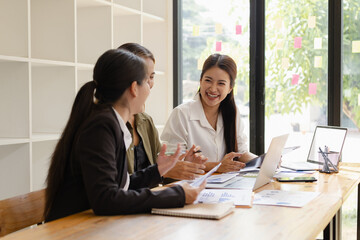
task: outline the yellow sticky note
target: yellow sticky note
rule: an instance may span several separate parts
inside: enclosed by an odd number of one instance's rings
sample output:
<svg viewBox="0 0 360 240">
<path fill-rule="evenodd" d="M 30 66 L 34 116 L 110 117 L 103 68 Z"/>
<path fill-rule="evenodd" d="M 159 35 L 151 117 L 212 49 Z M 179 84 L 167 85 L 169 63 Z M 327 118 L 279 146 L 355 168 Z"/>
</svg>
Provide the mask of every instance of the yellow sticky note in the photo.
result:
<svg viewBox="0 0 360 240">
<path fill-rule="evenodd" d="M 200 30 L 198 25 L 193 25 L 193 36 L 199 36 L 199 30 Z"/>
<path fill-rule="evenodd" d="M 287 69 L 288 69 L 289 65 L 289 58 L 282 58 L 282 68 Z"/>
<path fill-rule="evenodd" d="M 314 67 L 317 68 L 321 68 L 322 66 L 322 56 L 315 56 L 314 61 Z"/>
<path fill-rule="evenodd" d="M 360 41 L 353 41 L 352 44 L 352 53 L 360 53 Z"/>
<path fill-rule="evenodd" d="M 278 39 L 276 43 L 276 47 L 274 47 L 278 50 L 279 50 L 283 49 L 284 45 L 284 40 L 282 39 Z"/>
<path fill-rule="evenodd" d="M 316 24 L 316 17 L 314 16 L 309 16 L 308 19 L 308 27 L 311 28 L 315 28 Z"/>
<path fill-rule="evenodd" d="M 322 38 L 314 38 L 314 49 L 322 49 Z"/>
<path fill-rule="evenodd" d="M 276 94 L 276 103 L 282 102 L 283 100 L 283 92 L 279 91 L 277 91 Z"/>
<path fill-rule="evenodd" d="M 277 29 L 281 29 L 282 27 L 282 22 L 283 22 L 282 18 L 277 18 L 275 21 L 275 28 Z"/>
<path fill-rule="evenodd" d="M 358 106 L 360 106 L 360 94 L 358 94 Z"/>
<path fill-rule="evenodd" d="M 197 68 L 198 70 L 202 70 L 203 64 L 204 64 L 204 60 L 200 58 L 199 57 L 197 64 Z"/>
<path fill-rule="evenodd" d="M 233 92 L 234 96 L 237 96 L 238 91 L 237 88 L 237 84 L 235 84 L 233 88 Z"/>
<path fill-rule="evenodd" d="M 218 34 L 222 34 L 222 24 L 217 23 L 215 26 L 215 33 Z"/>
</svg>

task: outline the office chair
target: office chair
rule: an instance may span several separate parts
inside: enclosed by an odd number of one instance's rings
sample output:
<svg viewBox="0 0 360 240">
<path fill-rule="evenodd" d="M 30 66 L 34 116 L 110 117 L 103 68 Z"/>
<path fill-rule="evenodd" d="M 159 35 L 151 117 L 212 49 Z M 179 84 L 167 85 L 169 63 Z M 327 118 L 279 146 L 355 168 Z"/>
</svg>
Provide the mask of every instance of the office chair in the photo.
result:
<svg viewBox="0 0 360 240">
<path fill-rule="evenodd" d="M 23 195 L 17 196 L 0 201 L 0 237 L 6 235 L 10 233 L 35 224 L 42 223 L 44 219 L 43 215 L 45 203 L 45 189 L 37 191 L 28 193 Z"/>
</svg>

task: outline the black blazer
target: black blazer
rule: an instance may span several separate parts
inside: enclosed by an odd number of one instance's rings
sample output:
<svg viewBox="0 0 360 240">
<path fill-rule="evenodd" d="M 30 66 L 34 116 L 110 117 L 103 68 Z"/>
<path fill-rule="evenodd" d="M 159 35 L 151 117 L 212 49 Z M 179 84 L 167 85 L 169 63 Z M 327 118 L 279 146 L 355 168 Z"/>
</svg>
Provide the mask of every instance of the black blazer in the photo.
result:
<svg viewBox="0 0 360 240">
<path fill-rule="evenodd" d="M 49 221 L 85 210 L 92 208 L 95 214 L 100 215 L 105 215 L 128 214 L 134 213 L 147 212 L 154 208 L 182 207 L 185 203 L 185 195 L 181 186 L 169 187 L 162 191 L 153 192 L 147 187 L 153 187 L 162 181 L 156 164 L 135 173 L 130 176 L 130 183 L 128 191 L 122 190 L 126 182 L 127 172 L 126 150 L 121 129 L 114 111 L 110 106 L 93 114 L 83 125 L 79 130 L 73 144 L 71 155 L 67 164 L 65 174 L 65 181 L 60 188 L 46 221 Z"/>
</svg>

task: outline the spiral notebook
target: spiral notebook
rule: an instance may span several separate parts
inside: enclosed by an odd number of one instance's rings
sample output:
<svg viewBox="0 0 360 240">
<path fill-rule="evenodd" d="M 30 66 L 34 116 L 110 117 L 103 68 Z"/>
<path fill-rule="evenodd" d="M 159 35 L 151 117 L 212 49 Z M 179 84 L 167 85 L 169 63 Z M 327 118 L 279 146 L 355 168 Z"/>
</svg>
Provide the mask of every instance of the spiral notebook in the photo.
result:
<svg viewBox="0 0 360 240">
<path fill-rule="evenodd" d="M 182 208 L 153 208 L 151 212 L 153 214 L 172 216 L 181 217 L 198 218 L 207 219 L 212 219 L 217 220 L 222 218 L 233 212 L 234 206 L 232 202 L 227 202 L 225 203 L 208 204 L 202 203 L 196 204 L 186 205 Z"/>
</svg>

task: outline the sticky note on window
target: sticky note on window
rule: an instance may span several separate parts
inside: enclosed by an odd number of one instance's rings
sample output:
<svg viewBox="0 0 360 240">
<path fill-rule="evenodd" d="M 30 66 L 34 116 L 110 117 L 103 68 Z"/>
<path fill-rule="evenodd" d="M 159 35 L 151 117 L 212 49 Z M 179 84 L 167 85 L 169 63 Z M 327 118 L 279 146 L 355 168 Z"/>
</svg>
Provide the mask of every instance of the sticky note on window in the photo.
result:
<svg viewBox="0 0 360 240">
<path fill-rule="evenodd" d="M 309 83 L 309 92 L 308 90 L 309 94 L 310 95 L 316 95 L 317 88 L 317 84 L 315 83 Z"/>
<path fill-rule="evenodd" d="M 233 92 L 234 96 L 237 96 L 238 91 L 237 90 L 237 84 L 235 84 L 233 88 Z"/>
<path fill-rule="evenodd" d="M 360 41 L 353 41 L 352 44 L 352 53 L 360 53 Z"/>
<path fill-rule="evenodd" d="M 215 33 L 218 34 L 222 34 L 222 24 L 217 23 L 215 26 Z"/>
<path fill-rule="evenodd" d="M 301 48 L 302 46 L 302 37 L 295 37 L 294 40 L 294 48 Z"/>
<path fill-rule="evenodd" d="M 282 58 L 282 68 L 287 69 L 288 69 L 289 65 L 289 58 Z"/>
<path fill-rule="evenodd" d="M 299 80 L 300 75 L 298 74 L 293 74 L 291 84 L 293 85 L 297 85 Z"/>
<path fill-rule="evenodd" d="M 199 30 L 200 30 L 198 25 L 193 25 L 193 36 L 199 36 Z"/>
<path fill-rule="evenodd" d="M 276 46 L 274 47 L 278 50 L 280 50 L 284 48 L 284 40 L 283 39 L 278 39 L 276 42 Z"/>
<path fill-rule="evenodd" d="M 352 97 L 351 96 L 351 89 L 346 89 L 342 92 L 344 92 L 344 96 L 348 98 Z"/>
<path fill-rule="evenodd" d="M 215 50 L 217 51 L 221 51 L 222 47 L 222 42 L 221 41 L 217 41 L 216 44 Z"/>
<path fill-rule="evenodd" d="M 360 106 L 360 94 L 358 94 L 358 106 Z"/>
<path fill-rule="evenodd" d="M 204 64 L 204 60 L 200 58 L 199 58 L 197 62 L 197 68 L 198 70 L 202 70 L 203 64 Z"/>
<path fill-rule="evenodd" d="M 242 25 L 236 25 L 236 35 L 238 35 L 242 34 Z"/>
<path fill-rule="evenodd" d="M 322 66 L 322 56 L 315 56 L 314 59 L 314 67 L 317 68 L 321 68 Z"/>
<path fill-rule="evenodd" d="M 276 100 L 275 98 L 276 102 L 277 103 L 284 101 L 283 100 L 283 92 L 279 91 L 277 91 L 276 94 Z"/>
<path fill-rule="evenodd" d="M 314 38 L 314 49 L 322 49 L 322 38 Z"/>
<path fill-rule="evenodd" d="M 282 27 L 282 22 L 283 22 L 282 18 L 277 18 L 275 21 L 275 28 L 277 29 L 281 29 Z"/>
<path fill-rule="evenodd" d="M 308 27 L 311 28 L 315 28 L 316 24 L 316 17 L 314 16 L 309 16 L 308 19 Z"/>
</svg>

